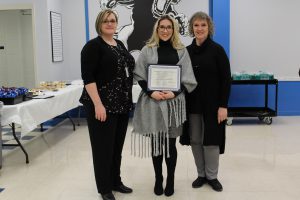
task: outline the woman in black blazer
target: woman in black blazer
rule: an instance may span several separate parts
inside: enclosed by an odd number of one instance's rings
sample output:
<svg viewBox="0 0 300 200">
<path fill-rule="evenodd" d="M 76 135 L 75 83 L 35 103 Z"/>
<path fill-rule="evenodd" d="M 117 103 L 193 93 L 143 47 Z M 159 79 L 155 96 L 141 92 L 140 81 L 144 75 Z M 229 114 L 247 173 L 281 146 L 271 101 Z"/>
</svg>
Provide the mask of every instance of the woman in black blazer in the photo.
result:
<svg viewBox="0 0 300 200">
<path fill-rule="evenodd" d="M 194 73 L 198 84 L 195 90 L 187 95 L 187 109 L 189 122 L 188 123 L 189 127 L 190 141 L 198 174 L 198 178 L 191 184 L 195 188 L 201 187 L 204 183 L 208 183 L 215 191 L 222 191 L 223 187 L 217 178 L 219 165 L 219 154 L 224 153 L 225 143 L 225 122 L 227 118 L 227 107 L 230 90 L 230 85 L 231 76 L 229 60 L 222 46 L 212 40 L 212 36 L 214 31 L 213 23 L 210 17 L 206 13 L 198 12 L 191 17 L 189 27 L 190 34 L 194 37 L 192 44 L 187 47 L 192 63 Z"/>
<path fill-rule="evenodd" d="M 99 13 L 95 24 L 98 37 L 91 40 L 83 47 L 81 54 L 81 71 L 84 84 L 84 89 L 80 101 L 83 104 L 87 114 L 87 119 L 92 151 L 96 183 L 98 191 L 104 200 L 115 200 L 112 190 L 124 193 L 131 193 L 132 189 L 124 185 L 121 180 L 120 170 L 123 146 L 128 124 L 129 113 L 132 109 L 132 92 L 134 60 L 121 41 L 113 38 L 115 32 L 117 27 L 118 19 L 117 15 L 111 10 L 103 10 Z"/>
</svg>

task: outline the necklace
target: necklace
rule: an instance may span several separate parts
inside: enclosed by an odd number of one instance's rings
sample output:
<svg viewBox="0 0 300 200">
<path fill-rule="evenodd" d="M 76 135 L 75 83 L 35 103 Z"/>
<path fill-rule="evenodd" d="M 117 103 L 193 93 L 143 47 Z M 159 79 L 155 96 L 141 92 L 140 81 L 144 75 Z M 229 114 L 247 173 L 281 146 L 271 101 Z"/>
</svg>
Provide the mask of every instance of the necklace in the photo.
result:
<svg viewBox="0 0 300 200">
<path fill-rule="evenodd" d="M 114 39 L 110 40 L 107 40 L 103 39 L 108 45 L 112 46 L 116 46 L 117 44 L 115 40 Z"/>
</svg>

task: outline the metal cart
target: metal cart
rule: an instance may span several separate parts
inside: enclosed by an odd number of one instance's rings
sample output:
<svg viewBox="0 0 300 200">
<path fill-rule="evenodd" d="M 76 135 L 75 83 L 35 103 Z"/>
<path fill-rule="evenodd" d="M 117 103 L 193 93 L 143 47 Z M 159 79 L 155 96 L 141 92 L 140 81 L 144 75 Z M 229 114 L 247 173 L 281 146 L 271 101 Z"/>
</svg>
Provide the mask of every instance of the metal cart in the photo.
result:
<svg viewBox="0 0 300 200">
<path fill-rule="evenodd" d="M 232 81 L 232 85 L 264 85 L 264 106 L 262 107 L 228 107 L 228 116 L 227 125 L 231 125 L 233 117 L 258 117 L 259 120 L 269 125 L 272 124 L 272 117 L 278 116 L 277 115 L 277 110 L 278 88 L 278 81 L 277 79 L 273 79 L 271 80 L 234 80 Z M 275 85 L 275 108 L 273 109 L 269 107 L 269 86 L 271 85 Z"/>
</svg>

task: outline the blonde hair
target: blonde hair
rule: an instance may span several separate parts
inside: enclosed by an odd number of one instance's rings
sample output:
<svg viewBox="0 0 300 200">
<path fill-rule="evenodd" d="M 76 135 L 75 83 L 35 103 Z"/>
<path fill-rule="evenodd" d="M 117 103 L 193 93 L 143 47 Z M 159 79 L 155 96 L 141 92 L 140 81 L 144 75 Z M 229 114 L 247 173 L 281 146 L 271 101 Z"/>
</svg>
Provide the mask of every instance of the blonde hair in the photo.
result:
<svg viewBox="0 0 300 200">
<path fill-rule="evenodd" d="M 178 23 L 175 21 L 176 20 L 168 15 L 163 15 L 165 16 L 161 16 L 156 22 L 153 28 L 153 32 L 151 37 L 150 38 L 147 42 L 146 45 L 149 47 L 159 46 L 159 39 L 160 41 L 158 34 L 158 28 L 161 21 L 166 19 L 170 21 L 172 23 L 173 33 L 170 40 L 172 45 L 174 49 L 183 49 L 184 47 L 184 46 L 180 40 L 179 33 L 179 28 Z"/>
<path fill-rule="evenodd" d="M 206 21 L 208 25 L 208 34 L 211 38 L 213 36 L 214 32 L 214 25 L 212 20 L 210 16 L 205 13 L 200 11 L 201 12 L 197 12 L 193 14 L 189 21 L 189 32 L 190 36 L 194 37 L 193 25 L 196 20 L 206 20 Z"/>
<path fill-rule="evenodd" d="M 97 35 L 101 35 L 101 26 L 102 24 L 105 20 L 110 14 L 113 14 L 115 16 L 117 24 L 118 22 L 118 17 L 117 15 L 113 10 L 109 9 L 105 9 L 101 11 L 100 11 L 96 19 L 95 24 L 95 26 L 96 32 L 99 34 Z M 105 17 L 106 15 L 106 18 Z"/>
</svg>

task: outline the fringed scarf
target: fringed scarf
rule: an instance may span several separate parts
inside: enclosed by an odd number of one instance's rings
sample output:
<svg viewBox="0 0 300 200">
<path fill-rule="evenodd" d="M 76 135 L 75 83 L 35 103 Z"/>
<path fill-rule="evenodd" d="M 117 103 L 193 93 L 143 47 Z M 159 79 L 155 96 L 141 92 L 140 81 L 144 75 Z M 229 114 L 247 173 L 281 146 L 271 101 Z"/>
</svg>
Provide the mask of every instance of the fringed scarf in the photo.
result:
<svg viewBox="0 0 300 200">
<path fill-rule="evenodd" d="M 151 98 L 141 90 L 141 92 L 135 108 L 133 120 L 133 129 L 131 137 L 131 151 L 134 156 L 145 157 L 161 155 L 163 151 L 163 146 L 167 145 L 167 157 L 169 157 L 169 146 L 168 142 L 169 136 L 168 130 L 171 125 L 177 127 L 183 124 L 186 119 L 185 97 L 183 92 L 173 99 L 161 101 L 157 101 Z M 142 80 L 147 80 L 147 65 L 150 64 L 157 63 L 158 56 L 157 55 L 157 47 L 144 47 L 141 51 L 141 53 L 138 58 L 134 72 L 134 77 L 137 81 Z M 193 71 L 187 50 L 185 49 L 177 50 L 179 57 L 179 61 L 177 64 L 182 66 L 182 70 L 181 85 L 182 83 L 189 93 L 196 87 L 197 83 Z M 153 141 L 153 150 L 151 147 Z M 166 140 L 168 144 L 164 144 Z M 172 119 L 176 120 L 173 123 Z"/>
</svg>

